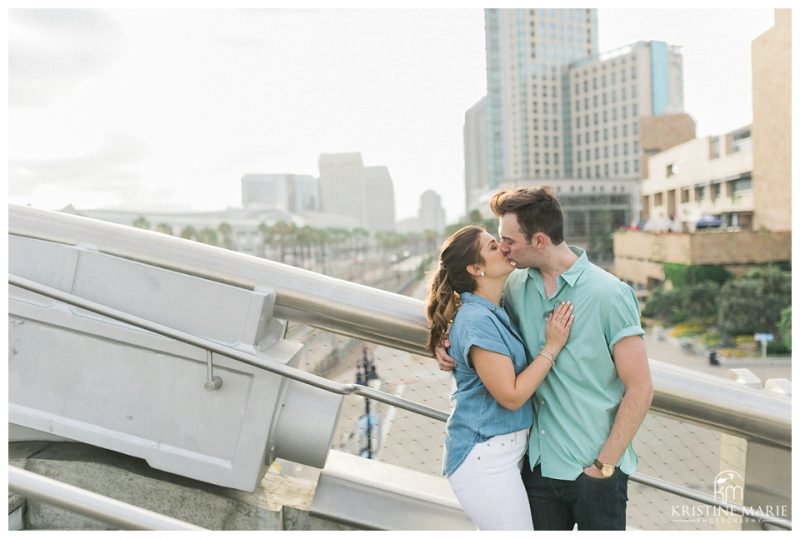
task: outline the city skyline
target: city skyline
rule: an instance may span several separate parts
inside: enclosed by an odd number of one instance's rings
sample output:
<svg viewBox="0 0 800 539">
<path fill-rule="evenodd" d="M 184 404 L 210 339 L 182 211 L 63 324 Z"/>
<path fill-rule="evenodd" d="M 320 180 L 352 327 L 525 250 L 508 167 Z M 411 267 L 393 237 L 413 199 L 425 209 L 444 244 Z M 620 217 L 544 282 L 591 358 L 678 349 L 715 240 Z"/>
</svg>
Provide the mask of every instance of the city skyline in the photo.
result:
<svg viewBox="0 0 800 539">
<path fill-rule="evenodd" d="M 240 178 L 245 174 L 291 174 L 320 176 L 316 161 L 321 153 L 360 152 L 366 162 L 387 166 L 394 181 L 397 220 L 417 215 L 421 193 L 430 188 L 440 193 L 450 223 L 464 212 L 464 171 L 462 131 L 465 111 L 486 94 L 483 17 L 482 9 L 348 10 L 127 10 L 51 12 L 9 12 L 9 200 L 57 210 L 70 203 L 81 208 L 221 209 L 240 205 Z M 750 41 L 773 25 L 773 10 L 645 10 L 599 9 L 599 53 L 641 40 L 662 40 L 683 47 L 685 110 L 697 121 L 697 136 L 726 132 L 751 122 Z M 690 12 L 693 25 L 679 24 Z M 690 33 L 702 28 L 705 39 Z"/>
</svg>

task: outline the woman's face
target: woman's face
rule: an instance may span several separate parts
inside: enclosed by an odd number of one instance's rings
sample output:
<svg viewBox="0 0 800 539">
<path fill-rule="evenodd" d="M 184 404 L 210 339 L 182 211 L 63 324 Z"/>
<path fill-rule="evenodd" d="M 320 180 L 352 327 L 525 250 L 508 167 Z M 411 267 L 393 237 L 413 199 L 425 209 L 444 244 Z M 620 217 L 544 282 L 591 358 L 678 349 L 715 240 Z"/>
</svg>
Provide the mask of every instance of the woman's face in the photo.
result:
<svg viewBox="0 0 800 539">
<path fill-rule="evenodd" d="M 515 268 L 510 261 L 500 249 L 500 245 L 491 234 L 487 232 L 483 232 L 480 237 L 480 242 L 481 246 L 480 253 L 484 263 L 480 265 L 486 277 L 507 277 Z"/>
</svg>

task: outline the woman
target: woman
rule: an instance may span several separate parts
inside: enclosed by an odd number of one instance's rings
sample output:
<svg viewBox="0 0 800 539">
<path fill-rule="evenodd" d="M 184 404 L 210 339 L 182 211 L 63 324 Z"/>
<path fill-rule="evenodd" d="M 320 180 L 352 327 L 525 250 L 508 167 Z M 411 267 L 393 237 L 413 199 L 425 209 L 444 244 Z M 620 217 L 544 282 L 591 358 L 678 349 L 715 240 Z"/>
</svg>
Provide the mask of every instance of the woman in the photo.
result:
<svg viewBox="0 0 800 539">
<path fill-rule="evenodd" d="M 467 225 L 446 240 L 442 247 L 438 271 L 432 282 L 426 303 L 426 310 L 430 328 L 428 347 L 432 353 L 447 334 L 450 341 L 450 355 L 456 360 L 454 408 L 446 427 L 444 473 L 462 507 L 479 529 L 533 529 L 527 494 L 521 480 L 520 471 L 527 444 L 528 431 L 532 423 L 533 409 L 530 398 L 554 364 L 558 354 L 566 342 L 574 317 L 570 303 L 562 303 L 546 321 L 546 343 L 530 363 L 521 337 L 500 303 L 506 279 L 515 268 L 501 251 L 498 242 L 482 228 Z"/>
</svg>

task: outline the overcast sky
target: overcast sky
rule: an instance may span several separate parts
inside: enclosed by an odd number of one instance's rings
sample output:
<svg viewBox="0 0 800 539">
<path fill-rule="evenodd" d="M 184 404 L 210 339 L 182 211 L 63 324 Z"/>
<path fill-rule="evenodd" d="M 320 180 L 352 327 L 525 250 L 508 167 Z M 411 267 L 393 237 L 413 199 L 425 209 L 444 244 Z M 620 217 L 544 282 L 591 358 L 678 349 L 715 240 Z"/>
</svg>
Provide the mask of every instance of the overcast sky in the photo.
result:
<svg viewBox="0 0 800 539">
<path fill-rule="evenodd" d="M 289 173 L 318 175 L 317 160 L 319 153 L 360 151 L 366 165 L 387 165 L 394 182 L 397 219 L 415 215 L 421 192 L 432 187 L 442 195 L 449 223 L 464 213 L 462 132 L 464 112 L 486 93 L 483 16 L 481 9 L 281 10 L 38 10 L 9 11 L 9 201 L 57 210 L 70 203 L 80 208 L 222 209 L 240 204 L 240 177 L 247 173 Z M 685 110 L 696 119 L 699 136 L 726 132 L 751 122 L 750 42 L 773 25 L 773 9 L 687 10 L 599 10 L 600 52 L 641 40 L 660 40 L 683 47 Z"/>
</svg>

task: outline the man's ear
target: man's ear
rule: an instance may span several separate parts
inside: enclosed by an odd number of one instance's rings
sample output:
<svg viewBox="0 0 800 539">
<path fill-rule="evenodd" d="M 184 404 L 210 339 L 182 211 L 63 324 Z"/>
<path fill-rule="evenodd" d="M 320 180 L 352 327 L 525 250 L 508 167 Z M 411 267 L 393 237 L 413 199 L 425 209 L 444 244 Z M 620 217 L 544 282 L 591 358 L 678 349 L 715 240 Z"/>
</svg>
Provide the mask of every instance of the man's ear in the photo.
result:
<svg viewBox="0 0 800 539">
<path fill-rule="evenodd" d="M 531 239 L 531 243 L 535 248 L 541 249 L 547 246 L 550 241 L 548 236 L 542 232 L 537 232 L 533 234 Z"/>
</svg>

